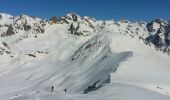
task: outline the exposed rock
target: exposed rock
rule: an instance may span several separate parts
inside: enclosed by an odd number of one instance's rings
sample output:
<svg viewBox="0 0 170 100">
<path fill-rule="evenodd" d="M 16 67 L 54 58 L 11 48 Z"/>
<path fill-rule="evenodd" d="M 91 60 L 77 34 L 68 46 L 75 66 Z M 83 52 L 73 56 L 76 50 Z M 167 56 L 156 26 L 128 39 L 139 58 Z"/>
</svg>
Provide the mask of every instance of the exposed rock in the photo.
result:
<svg viewBox="0 0 170 100">
<path fill-rule="evenodd" d="M 81 36 L 79 35 L 84 35 L 80 32 L 78 32 L 78 30 L 80 27 L 80 23 L 77 23 L 79 24 L 75 27 L 73 23 L 70 25 L 70 29 L 68 29 L 70 32 L 70 34 Z"/>
<path fill-rule="evenodd" d="M 58 20 L 56 16 L 54 16 L 50 18 L 50 20 L 52 24 L 56 24 Z"/>
<path fill-rule="evenodd" d="M 7 31 L 5 33 L 1 34 L 1 37 L 10 36 L 15 34 L 14 29 L 12 25 L 9 25 Z"/>
<path fill-rule="evenodd" d="M 31 29 L 31 26 L 29 25 L 24 25 L 24 30 L 27 31 Z"/>
<path fill-rule="evenodd" d="M 32 57 L 37 57 L 35 55 L 31 54 L 25 54 Z"/>
<path fill-rule="evenodd" d="M 77 21 L 77 17 L 78 18 L 76 14 L 72 13 L 72 15 L 71 13 L 73 21 Z"/>
<path fill-rule="evenodd" d="M 0 13 L 0 21 L 2 19 L 2 15 Z"/>
</svg>

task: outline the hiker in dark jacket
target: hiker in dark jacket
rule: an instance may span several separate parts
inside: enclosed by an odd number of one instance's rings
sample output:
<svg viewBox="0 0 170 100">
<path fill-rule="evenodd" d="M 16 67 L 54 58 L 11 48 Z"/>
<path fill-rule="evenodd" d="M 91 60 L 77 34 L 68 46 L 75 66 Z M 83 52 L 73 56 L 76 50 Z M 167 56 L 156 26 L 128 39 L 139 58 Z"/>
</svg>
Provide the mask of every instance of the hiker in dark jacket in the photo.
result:
<svg viewBox="0 0 170 100">
<path fill-rule="evenodd" d="M 51 87 L 51 92 L 54 92 L 54 86 Z"/>
<path fill-rule="evenodd" d="M 67 89 L 64 89 L 64 92 L 67 92 Z"/>
</svg>

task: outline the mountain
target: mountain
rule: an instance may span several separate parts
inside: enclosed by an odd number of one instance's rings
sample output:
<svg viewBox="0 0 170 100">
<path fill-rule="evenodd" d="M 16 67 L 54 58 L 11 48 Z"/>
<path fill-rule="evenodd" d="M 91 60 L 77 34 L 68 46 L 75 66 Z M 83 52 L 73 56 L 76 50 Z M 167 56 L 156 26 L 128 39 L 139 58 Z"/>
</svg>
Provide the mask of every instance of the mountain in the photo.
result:
<svg viewBox="0 0 170 100">
<path fill-rule="evenodd" d="M 147 24 L 147 28 L 150 33 L 151 33 L 153 34 L 146 38 L 146 41 L 150 42 L 148 43 L 153 43 L 157 49 L 159 49 L 165 53 L 165 52 L 169 54 L 170 50 L 169 45 L 170 47 L 170 22 L 162 20 L 163 19 L 156 19 L 154 20 L 150 23 Z"/>
<path fill-rule="evenodd" d="M 112 100 L 113 98 L 116 100 L 170 100 L 170 82 L 169 78 L 170 72 L 170 27 L 170 22 L 162 19 L 156 19 L 149 23 L 141 21 L 142 22 L 133 22 L 123 19 L 119 21 L 109 20 L 104 21 L 89 17 L 86 16 L 82 17 L 74 13 L 70 13 L 62 17 L 58 17 L 54 16 L 49 19 L 43 19 L 32 16 L 23 15 L 19 16 L 14 16 L 0 12 L 0 100 L 68 100 L 72 99 L 77 100 Z"/>
</svg>

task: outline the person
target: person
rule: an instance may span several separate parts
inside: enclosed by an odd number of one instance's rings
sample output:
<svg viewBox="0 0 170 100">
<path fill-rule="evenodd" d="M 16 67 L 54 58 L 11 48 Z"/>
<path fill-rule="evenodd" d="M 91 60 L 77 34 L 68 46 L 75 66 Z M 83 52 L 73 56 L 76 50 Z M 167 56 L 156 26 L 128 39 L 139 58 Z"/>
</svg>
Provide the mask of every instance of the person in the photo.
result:
<svg viewBox="0 0 170 100">
<path fill-rule="evenodd" d="M 67 92 L 67 89 L 64 89 L 64 92 Z"/>
<path fill-rule="evenodd" d="M 51 92 L 54 92 L 54 86 L 51 87 Z"/>
</svg>

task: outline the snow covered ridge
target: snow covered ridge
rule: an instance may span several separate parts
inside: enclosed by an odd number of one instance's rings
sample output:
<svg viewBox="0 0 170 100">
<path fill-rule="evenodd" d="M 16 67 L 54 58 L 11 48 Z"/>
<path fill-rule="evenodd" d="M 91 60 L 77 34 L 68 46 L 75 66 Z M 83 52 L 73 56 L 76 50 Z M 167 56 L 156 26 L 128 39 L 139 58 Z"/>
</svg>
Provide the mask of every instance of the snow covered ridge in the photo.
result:
<svg viewBox="0 0 170 100">
<path fill-rule="evenodd" d="M 170 82 L 169 78 L 170 74 L 170 62 L 169 49 L 169 33 L 170 35 L 169 26 L 169 22 L 159 19 L 154 20 L 150 23 L 142 22 L 131 22 L 124 19 L 117 22 L 113 20 L 105 21 L 97 20 L 88 16 L 82 17 L 74 13 L 67 14 L 66 16 L 60 17 L 52 17 L 48 20 L 25 15 L 18 16 L 14 16 L 2 13 L 0 13 L 0 100 L 68 100 L 72 99 L 77 100 L 113 100 L 113 98 L 116 100 L 170 100 Z"/>
</svg>

